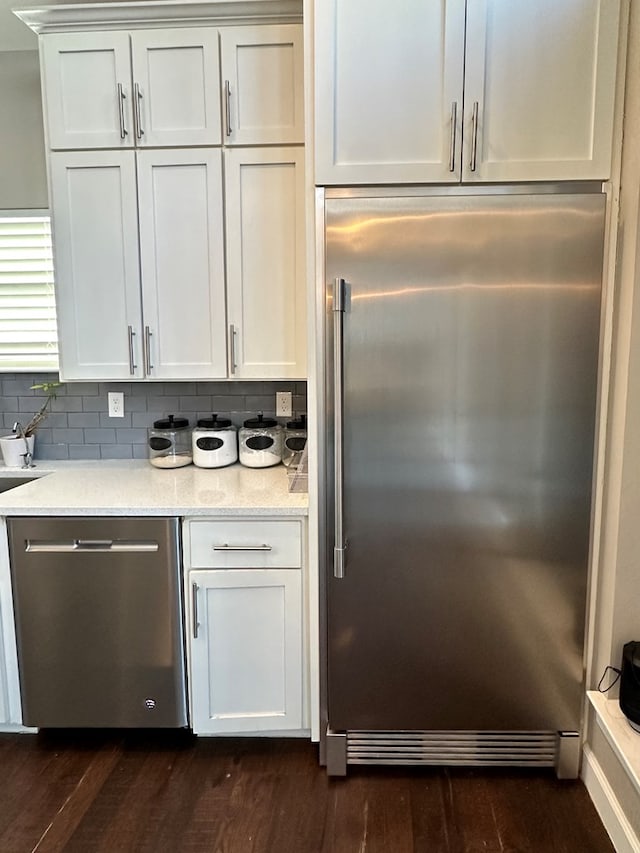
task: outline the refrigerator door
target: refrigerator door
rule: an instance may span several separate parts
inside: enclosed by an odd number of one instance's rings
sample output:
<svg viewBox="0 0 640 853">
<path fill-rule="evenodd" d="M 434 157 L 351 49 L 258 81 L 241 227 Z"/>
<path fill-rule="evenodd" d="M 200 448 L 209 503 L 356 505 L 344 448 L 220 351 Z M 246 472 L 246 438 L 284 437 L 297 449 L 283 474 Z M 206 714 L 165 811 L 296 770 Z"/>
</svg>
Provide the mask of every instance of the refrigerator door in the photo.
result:
<svg viewBox="0 0 640 853">
<path fill-rule="evenodd" d="M 326 280 L 345 279 L 342 331 L 342 433 L 344 578 L 333 576 L 334 528 L 327 531 L 328 717 L 331 730 L 579 730 L 582 700 L 583 656 L 603 246 L 604 196 L 576 194 L 342 198 L 326 199 Z M 334 462 L 329 461 L 327 518 L 334 519 Z M 328 357 L 329 422 L 334 416 L 333 359 Z M 332 329 L 332 300 L 328 294 L 327 327 Z M 330 460 L 335 437 L 330 427 L 328 439 Z M 326 353 L 334 351 L 331 333 Z"/>
</svg>

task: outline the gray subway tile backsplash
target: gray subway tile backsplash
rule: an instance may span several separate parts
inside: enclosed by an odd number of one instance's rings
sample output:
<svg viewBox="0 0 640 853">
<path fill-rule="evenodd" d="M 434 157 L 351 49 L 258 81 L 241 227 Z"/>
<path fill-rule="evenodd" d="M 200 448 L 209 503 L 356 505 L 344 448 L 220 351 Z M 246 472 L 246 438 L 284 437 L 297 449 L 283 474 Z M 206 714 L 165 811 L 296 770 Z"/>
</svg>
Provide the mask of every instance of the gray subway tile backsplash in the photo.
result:
<svg viewBox="0 0 640 853">
<path fill-rule="evenodd" d="M 69 413 L 67 416 L 68 426 L 73 428 L 77 427 L 86 428 L 98 428 L 100 425 L 100 415 L 97 413 Z"/>
<path fill-rule="evenodd" d="M 198 418 L 210 416 L 213 412 L 230 418 L 237 427 L 262 410 L 266 416 L 275 416 L 275 391 L 290 391 L 295 415 L 306 413 L 306 382 L 247 381 L 194 382 L 89 383 L 67 383 L 60 386 L 47 419 L 37 431 L 35 458 L 52 460 L 67 459 L 142 459 L 147 457 L 147 430 L 157 419 L 173 414 L 187 417 L 193 426 Z M 0 374 L 0 425 L 8 433 L 17 419 L 25 425 L 45 400 L 41 390 L 31 390 L 32 385 L 57 380 L 53 374 Z M 124 393 L 124 418 L 109 418 L 107 396 L 110 390 Z"/>
</svg>

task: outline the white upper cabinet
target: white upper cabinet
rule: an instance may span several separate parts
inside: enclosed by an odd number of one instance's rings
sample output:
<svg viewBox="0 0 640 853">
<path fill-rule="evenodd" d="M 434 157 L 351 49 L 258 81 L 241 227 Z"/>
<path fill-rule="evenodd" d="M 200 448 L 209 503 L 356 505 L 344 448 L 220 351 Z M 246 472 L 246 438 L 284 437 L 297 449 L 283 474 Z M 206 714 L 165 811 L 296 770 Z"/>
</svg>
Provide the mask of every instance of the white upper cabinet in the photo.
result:
<svg viewBox="0 0 640 853">
<path fill-rule="evenodd" d="M 213 149 L 149 150 L 138 153 L 138 189 L 141 269 L 144 322 L 144 339 L 145 373 L 148 378 L 177 379 L 226 378 L 225 289 L 221 150 Z"/>
<path fill-rule="evenodd" d="M 404 0 L 400 5 L 383 0 L 320 0 L 315 4 L 316 184 L 402 182 L 449 182 L 459 180 L 463 83 L 465 0 Z"/>
<path fill-rule="evenodd" d="M 55 149 L 101 148 L 133 146 L 133 115 L 132 108 L 129 36 L 126 32 L 97 32 L 52 34 L 41 39 L 41 57 L 46 127 L 49 147 Z"/>
<path fill-rule="evenodd" d="M 465 111 L 463 181 L 490 181 L 604 179 L 610 172 L 619 15 L 619 0 L 488 0 L 468 0 L 465 79 Z"/>
<path fill-rule="evenodd" d="M 225 122 L 224 145 L 258 145 L 304 143 L 303 82 L 303 59 L 302 28 L 297 25 L 272 25 L 255 27 L 247 26 L 220 29 L 221 57 Z"/>
<path fill-rule="evenodd" d="M 306 326 L 303 51 L 302 4 L 297 0 L 255 0 L 200 4 L 166 0 L 141 3 L 62 5 L 24 12 L 24 18 L 40 33 L 41 71 L 49 165 L 61 370 L 63 380 L 114 380 L 301 379 L 306 377 Z"/>
<path fill-rule="evenodd" d="M 221 150 L 215 148 L 157 151 L 106 151 L 56 152 L 49 155 L 56 254 L 56 294 L 58 314 L 61 376 L 64 380 L 131 379 L 187 379 L 226 377 L 226 358 Z"/>
<path fill-rule="evenodd" d="M 48 144 L 51 149 L 112 148 L 151 146 L 221 145 L 218 35 L 216 28 L 185 28 L 165 30 L 52 33 L 42 37 L 42 59 Z"/>
<path fill-rule="evenodd" d="M 219 74 L 219 53 L 217 31 L 212 28 L 183 29 L 135 31 L 131 33 L 134 107 L 136 146 L 195 146 L 221 145 L 220 91 L 218 84 Z"/>
<path fill-rule="evenodd" d="M 299 147 L 232 149 L 225 152 L 227 288 L 230 353 L 229 376 L 238 379 L 269 378 L 303 378 L 306 374 L 305 343 L 306 337 L 305 286 L 304 169 L 304 150 Z"/>
<path fill-rule="evenodd" d="M 324 0 L 315 4 L 316 102 L 316 184 L 343 184 L 606 179 L 610 172 L 620 9 L 620 0 L 417 0 L 404 0 L 399 8 L 383 0 Z"/>
<path fill-rule="evenodd" d="M 80 152 L 50 154 L 49 165 L 56 262 L 56 292 L 61 376 L 65 379 L 125 379 L 142 376 L 142 362 L 135 357 L 136 342 L 142 333 L 135 165 L 134 151 Z"/>
</svg>

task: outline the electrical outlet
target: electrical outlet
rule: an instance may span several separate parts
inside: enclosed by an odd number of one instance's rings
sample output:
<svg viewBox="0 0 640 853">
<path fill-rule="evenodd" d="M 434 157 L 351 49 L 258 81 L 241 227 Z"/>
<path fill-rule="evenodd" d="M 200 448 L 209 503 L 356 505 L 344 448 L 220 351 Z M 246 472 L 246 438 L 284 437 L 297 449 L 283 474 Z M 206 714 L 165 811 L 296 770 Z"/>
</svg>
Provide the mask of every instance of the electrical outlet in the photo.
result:
<svg viewBox="0 0 640 853">
<path fill-rule="evenodd" d="M 276 392 L 276 409 L 275 411 L 276 417 L 292 417 L 292 396 L 291 392 Z"/>
<path fill-rule="evenodd" d="M 108 392 L 108 413 L 109 417 L 124 417 L 124 394 L 121 392 Z"/>
</svg>

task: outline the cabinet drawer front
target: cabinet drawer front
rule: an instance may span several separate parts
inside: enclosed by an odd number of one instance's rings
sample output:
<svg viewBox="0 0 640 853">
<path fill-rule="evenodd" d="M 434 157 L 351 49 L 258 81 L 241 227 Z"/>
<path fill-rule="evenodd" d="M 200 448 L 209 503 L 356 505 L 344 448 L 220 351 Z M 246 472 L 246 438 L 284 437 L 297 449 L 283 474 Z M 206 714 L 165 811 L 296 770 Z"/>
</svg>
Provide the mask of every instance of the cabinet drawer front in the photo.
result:
<svg viewBox="0 0 640 853">
<path fill-rule="evenodd" d="M 258 568 L 297 568 L 301 566 L 301 536 L 300 521 L 204 521 L 190 523 L 191 568 L 241 568 L 245 567 Z"/>
</svg>

